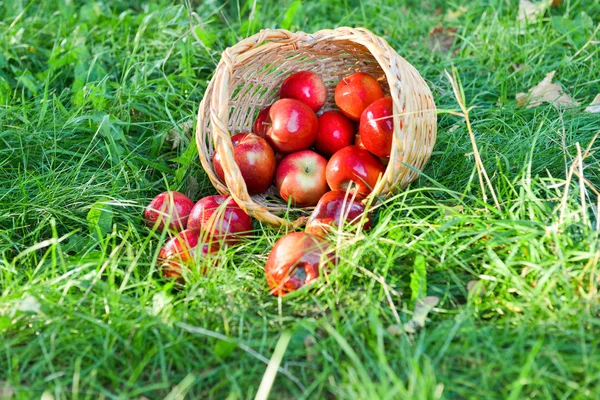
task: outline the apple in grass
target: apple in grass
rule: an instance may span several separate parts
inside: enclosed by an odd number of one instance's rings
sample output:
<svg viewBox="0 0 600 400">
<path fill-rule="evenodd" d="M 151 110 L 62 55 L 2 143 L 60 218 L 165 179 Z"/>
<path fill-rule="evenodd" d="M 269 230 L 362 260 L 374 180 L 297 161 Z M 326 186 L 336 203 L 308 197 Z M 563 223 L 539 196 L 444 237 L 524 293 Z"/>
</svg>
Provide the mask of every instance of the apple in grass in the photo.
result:
<svg viewBox="0 0 600 400">
<path fill-rule="evenodd" d="M 356 126 L 354 122 L 337 111 L 326 111 L 317 118 L 319 124 L 317 137 L 313 147 L 322 155 L 329 157 L 342 148 L 353 144 L 356 133 Z"/>
<path fill-rule="evenodd" d="M 217 243 L 204 243 L 200 242 L 200 230 L 196 229 L 187 229 L 180 232 L 169 240 L 161 249 L 159 253 L 158 258 L 163 276 L 167 278 L 176 278 L 181 283 L 184 268 L 193 268 L 196 261 L 196 254 L 199 250 L 204 258 L 219 251 L 219 247 Z M 205 273 L 205 268 L 200 272 Z"/>
<path fill-rule="evenodd" d="M 301 71 L 292 74 L 287 78 L 283 82 L 280 89 L 280 98 L 290 98 L 298 100 L 306 104 L 315 112 L 319 110 L 325 103 L 327 96 L 327 89 L 325 84 L 321 78 L 316 73 L 308 71 Z"/>
<path fill-rule="evenodd" d="M 154 198 L 146 208 L 144 214 L 144 219 L 149 227 L 156 227 L 161 232 L 167 228 L 174 231 L 182 231 L 186 229 L 188 217 L 194 205 L 193 201 L 183 194 L 175 191 L 168 191 L 159 194 Z"/>
<path fill-rule="evenodd" d="M 306 225 L 305 232 L 319 236 L 325 236 L 330 233 L 336 231 L 340 226 L 343 227 L 347 224 L 355 225 L 361 222 L 366 209 L 365 205 L 356 199 L 352 193 L 339 190 L 334 190 L 324 194 L 311 214 Z M 364 218 L 363 230 L 368 231 L 370 230 L 372 223 L 370 215 L 368 213 Z"/>
<path fill-rule="evenodd" d="M 266 140 L 252 133 L 240 133 L 231 137 L 233 147 L 234 159 L 239 168 L 250 195 L 259 194 L 264 192 L 271 186 L 276 170 L 276 161 L 274 152 Z M 213 156 L 213 166 L 218 177 L 224 182 L 225 176 L 221 161 L 221 156 L 217 150 Z"/>
<path fill-rule="evenodd" d="M 384 96 L 382 88 L 378 81 L 369 74 L 359 72 L 342 79 L 335 88 L 335 102 L 337 106 L 345 116 L 355 121 L 359 121 L 362 113 L 370 104 Z"/>
<path fill-rule="evenodd" d="M 357 197 L 364 197 L 370 194 L 378 179 L 385 171 L 383 164 L 379 159 L 368 151 L 354 145 L 345 147 L 334 154 L 330 159 L 327 165 L 326 172 L 326 178 L 328 184 L 332 190 L 337 190 L 348 191 L 349 189 L 357 191 Z"/>
<path fill-rule="evenodd" d="M 253 125 L 253 133 L 263 138 L 266 138 L 266 133 L 271 124 L 271 122 L 269 114 L 271 106 L 267 106 L 267 107 L 260 111 Z"/>
<path fill-rule="evenodd" d="M 268 257 L 265 268 L 266 281 L 273 295 L 281 296 L 291 292 L 315 280 L 321 275 L 321 271 L 329 265 L 335 265 L 337 261 L 328 241 L 320 237 L 302 232 L 294 232 L 283 237 L 277 241 Z"/>
<path fill-rule="evenodd" d="M 323 157 L 315 152 L 310 150 L 303 150 L 286 156 L 280 163 L 277 169 L 275 180 L 276 186 L 279 191 L 280 195 L 286 202 L 291 200 L 291 204 L 300 207 L 312 206 L 316 204 L 321 196 L 329 190 L 326 178 L 326 174 L 327 160 Z"/>
<path fill-rule="evenodd" d="M 285 98 L 277 101 L 270 107 L 269 114 L 271 121 L 271 125 L 267 131 L 266 136 L 269 143 L 276 152 L 287 153 L 308 149 L 314 142 L 317 136 L 318 130 L 318 121 L 315 113 L 310 107 L 298 100 Z"/>
<path fill-rule="evenodd" d="M 389 158 L 391 153 L 392 145 L 394 134 L 393 109 L 393 102 L 391 97 L 384 97 L 374 102 L 365 109 L 360 119 L 359 132 L 362 144 L 366 149 L 378 157 Z"/>
<path fill-rule="evenodd" d="M 214 195 L 203 198 L 194 205 L 188 220 L 188 229 L 201 229 L 204 236 L 203 240 L 210 243 L 215 242 L 229 244 L 234 244 L 240 241 L 242 237 L 251 234 L 253 227 L 252 218 L 231 198 L 224 195 Z"/>
</svg>

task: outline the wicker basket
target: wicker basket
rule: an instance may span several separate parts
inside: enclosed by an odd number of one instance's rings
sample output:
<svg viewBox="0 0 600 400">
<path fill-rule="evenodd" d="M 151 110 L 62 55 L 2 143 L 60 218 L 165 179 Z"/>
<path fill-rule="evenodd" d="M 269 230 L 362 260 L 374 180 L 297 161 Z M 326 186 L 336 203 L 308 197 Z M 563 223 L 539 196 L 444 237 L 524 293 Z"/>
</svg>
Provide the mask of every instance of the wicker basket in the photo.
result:
<svg viewBox="0 0 600 400">
<path fill-rule="evenodd" d="M 231 135 L 250 130 L 259 111 L 277 100 L 280 85 L 290 73 L 302 70 L 314 71 L 322 77 L 328 88 L 328 100 L 322 110 L 334 109 L 333 93 L 336 85 L 343 77 L 358 71 L 369 73 L 380 81 L 385 92 L 393 98 L 394 116 L 394 142 L 387 170 L 369 196 L 383 196 L 406 185 L 415 179 L 430 156 L 435 142 L 437 126 L 436 111 L 431 91 L 416 69 L 392 49 L 385 40 L 362 28 L 355 29 L 345 27 L 332 30 L 322 30 L 312 34 L 282 30 L 264 30 L 225 50 L 199 107 L 196 140 L 202 165 L 218 192 L 232 196 L 239 205 L 258 220 L 275 227 L 283 225 L 294 228 L 304 224 L 308 210 L 290 209 L 279 197 L 274 186 L 265 194 L 250 196 L 237 165 L 234 161 Z M 213 169 L 212 157 L 216 148 L 220 153 L 226 182 L 220 180 Z"/>
</svg>

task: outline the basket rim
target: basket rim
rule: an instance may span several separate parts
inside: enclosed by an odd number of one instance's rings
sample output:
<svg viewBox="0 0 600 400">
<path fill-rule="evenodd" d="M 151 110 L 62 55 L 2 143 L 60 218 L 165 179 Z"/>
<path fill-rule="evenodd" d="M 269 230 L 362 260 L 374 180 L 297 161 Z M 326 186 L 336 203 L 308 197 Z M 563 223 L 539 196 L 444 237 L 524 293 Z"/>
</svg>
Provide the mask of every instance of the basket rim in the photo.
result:
<svg viewBox="0 0 600 400">
<path fill-rule="evenodd" d="M 437 118 L 435 103 L 429 87 L 417 70 L 392 48 L 385 39 L 374 34 L 366 28 L 339 27 L 335 29 L 323 29 L 311 34 L 301 31 L 293 32 L 283 29 L 264 29 L 225 49 L 198 109 L 198 117 L 195 136 L 201 163 L 213 186 L 222 194 L 229 194 L 247 212 L 263 222 L 273 226 L 284 226 L 295 229 L 304 223 L 307 217 L 301 217 L 293 221 L 282 218 L 271 212 L 273 208 L 257 202 L 256 196 L 250 196 L 238 166 L 234 161 L 231 137 L 234 133 L 229 131 L 229 119 L 230 81 L 235 67 L 252 57 L 258 51 L 262 52 L 289 46 L 294 49 L 304 48 L 323 41 L 339 41 L 352 42 L 364 48 L 377 63 L 385 76 L 393 102 L 394 136 L 390 162 L 370 195 L 363 201 L 371 201 L 390 192 L 397 184 L 397 179 L 392 175 L 400 168 L 406 168 L 407 164 L 403 164 L 404 152 L 407 147 L 405 141 L 408 136 L 405 132 L 411 127 L 403 121 L 413 119 L 412 103 L 406 101 L 403 97 L 414 95 L 403 90 L 403 82 L 399 78 L 400 74 L 410 80 L 415 80 L 418 91 L 415 95 L 427 103 L 428 107 L 419 107 L 413 112 L 421 114 L 428 123 L 428 134 L 431 140 L 420 164 L 425 164 L 431 155 L 436 136 Z M 226 182 L 221 182 L 214 172 L 211 159 L 205 150 L 208 137 L 213 141 L 215 151 L 220 152 Z M 205 131 L 206 118 L 210 121 L 211 128 Z M 222 99 L 227 99 L 227 106 L 222 106 Z M 208 111 L 208 118 L 203 114 Z M 206 110 L 207 104 L 211 109 Z"/>
</svg>

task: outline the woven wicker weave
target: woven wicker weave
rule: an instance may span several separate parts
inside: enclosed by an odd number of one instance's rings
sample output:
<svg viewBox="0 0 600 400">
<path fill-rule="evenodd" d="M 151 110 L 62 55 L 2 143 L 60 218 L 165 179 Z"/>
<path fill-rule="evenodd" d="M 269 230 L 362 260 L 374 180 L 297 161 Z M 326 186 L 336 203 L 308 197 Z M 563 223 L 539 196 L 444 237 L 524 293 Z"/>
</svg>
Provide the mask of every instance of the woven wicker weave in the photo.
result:
<svg viewBox="0 0 600 400">
<path fill-rule="evenodd" d="M 333 98 L 335 87 L 342 78 L 358 71 L 369 73 L 380 81 L 385 92 L 393 98 L 395 135 L 390 160 L 385 173 L 369 196 L 383 196 L 405 186 L 416 178 L 430 156 L 435 142 L 437 126 L 435 105 L 430 89 L 416 69 L 390 47 L 385 40 L 362 28 L 357 29 L 344 27 L 333 30 L 322 30 L 312 34 L 282 30 L 264 30 L 225 50 L 199 107 L 196 140 L 202 165 L 216 189 L 223 194 L 231 195 L 239 205 L 258 220 L 275 227 L 283 225 L 294 228 L 304 224 L 308 210 L 290 209 L 279 197 L 274 186 L 265 194 L 250 196 L 234 159 L 231 135 L 250 130 L 259 111 L 276 101 L 281 83 L 293 72 L 304 70 L 313 71 L 322 77 L 328 88 L 328 100 L 322 110 L 335 109 Z M 213 169 L 212 158 L 215 148 L 220 152 L 226 183 L 220 180 Z M 288 218 L 281 217 L 284 212 Z"/>
</svg>

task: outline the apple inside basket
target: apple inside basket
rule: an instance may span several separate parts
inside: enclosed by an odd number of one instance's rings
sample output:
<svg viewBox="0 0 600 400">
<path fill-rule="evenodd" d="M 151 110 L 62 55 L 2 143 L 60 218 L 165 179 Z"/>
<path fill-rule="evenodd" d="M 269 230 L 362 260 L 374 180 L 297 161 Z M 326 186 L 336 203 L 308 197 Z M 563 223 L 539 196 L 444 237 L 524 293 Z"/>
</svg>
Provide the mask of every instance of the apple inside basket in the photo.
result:
<svg viewBox="0 0 600 400">
<path fill-rule="evenodd" d="M 364 72 L 376 78 L 380 83 L 386 96 L 391 96 L 393 103 L 394 134 L 389 162 L 384 173 L 366 200 L 373 196 L 379 198 L 404 187 L 416 178 L 430 156 L 435 142 L 437 126 L 435 105 L 429 88 L 416 69 L 394 51 L 385 40 L 364 29 L 340 28 L 333 30 L 324 30 L 311 34 L 281 30 L 265 30 L 240 42 L 224 51 L 199 107 L 196 137 L 201 163 L 213 185 L 222 194 L 231 195 L 240 206 L 257 219 L 272 226 L 286 225 L 296 227 L 305 223 L 308 209 L 290 209 L 273 186 L 264 193 L 251 196 L 234 160 L 231 136 L 239 133 L 252 131 L 253 124 L 260 111 L 277 100 L 282 82 L 294 71 L 313 71 L 322 78 L 328 89 L 327 101 L 320 111 L 336 109 L 333 94 L 336 86 L 341 79 L 356 72 Z M 218 149 L 225 180 L 217 176 L 212 161 L 214 153 Z"/>
</svg>

